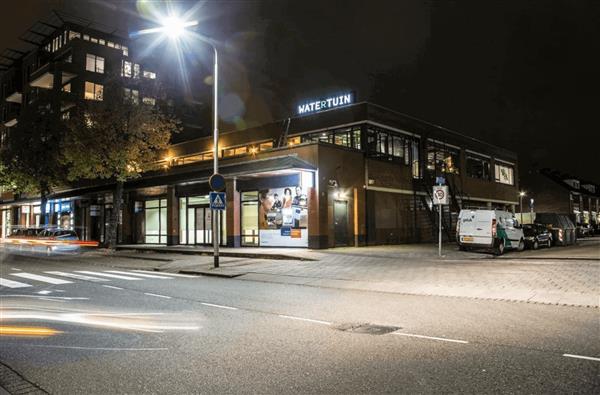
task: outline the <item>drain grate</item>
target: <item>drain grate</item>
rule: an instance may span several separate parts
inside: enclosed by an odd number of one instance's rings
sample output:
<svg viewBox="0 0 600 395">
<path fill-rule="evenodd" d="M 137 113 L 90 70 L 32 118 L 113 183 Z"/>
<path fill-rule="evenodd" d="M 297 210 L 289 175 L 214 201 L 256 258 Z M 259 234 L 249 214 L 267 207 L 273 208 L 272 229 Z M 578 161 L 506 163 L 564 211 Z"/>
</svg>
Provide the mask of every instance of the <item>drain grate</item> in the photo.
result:
<svg viewBox="0 0 600 395">
<path fill-rule="evenodd" d="M 344 323 L 333 327 L 336 329 L 342 331 L 363 334 L 377 335 L 381 335 L 393 332 L 402 328 L 401 327 L 393 326 L 378 325 L 366 323 Z"/>
</svg>

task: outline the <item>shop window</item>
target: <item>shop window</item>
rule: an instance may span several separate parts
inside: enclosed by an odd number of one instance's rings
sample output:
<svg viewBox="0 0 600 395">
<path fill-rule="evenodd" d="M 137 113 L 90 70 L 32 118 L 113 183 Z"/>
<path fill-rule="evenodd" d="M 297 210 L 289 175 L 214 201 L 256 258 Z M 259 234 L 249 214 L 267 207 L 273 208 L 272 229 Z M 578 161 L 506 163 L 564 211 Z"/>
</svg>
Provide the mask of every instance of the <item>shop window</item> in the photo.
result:
<svg viewBox="0 0 600 395">
<path fill-rule="evenodd" d="M 459 174 L 459 150 L 450 147 L 429 143 L 427 147 L 427 169 L 431 171 L 446 173 Z"/>
<path fill-rule="evenodd" d="M 290 146 L 297 145 L 301 143 L 301 137 L 299 136 L 296 136 L 288 138 L 288 146 Z"/>
<path fill-rule="evenodd" d="M 162 244 L 166 243 L 167 229 L 167 199 L 156 199 L 154 200 L 149 200 L 145 202 L 144 218 L 145 220 L 145 233 L 144 237 L 145 243 L 154 244 Z"/>
<path fill-rule="evenodd" d="M 86 54 L 86 70 L 89 71 L 99 73 L 104 73 L 104 58 L 93 54 Z"/>
<path fill-rule="evenodd" d="M 514 171 L 512 166 L 508 165 L 501 164 L 495 163 L 495 181 L 499 183 L 510 185 L 514 185 Z"/>
<path fill-rule="evenodd" d="M 245 147 L 241 147 L 235 148 L 234 153 L 237 157 L 237 155 L 242 155 L 247 153 L 248 149 L 248 148 L 244 146 Z"/>
<path fill-rule="evenodd" d="M 88 100 L 93 100 L 102 101 L 103 99 L 103 85 L 90 82 L 86 81 L 85 84 L 85 89 L 84 98 Z"/>
<path fill-rule="evenodd" d="M 490 180 L 490 163 L 488 159 L 468 155 L 466 159 L 466 168 L 467 176 L 474 178 L 485 180 Z"/>
</svg>

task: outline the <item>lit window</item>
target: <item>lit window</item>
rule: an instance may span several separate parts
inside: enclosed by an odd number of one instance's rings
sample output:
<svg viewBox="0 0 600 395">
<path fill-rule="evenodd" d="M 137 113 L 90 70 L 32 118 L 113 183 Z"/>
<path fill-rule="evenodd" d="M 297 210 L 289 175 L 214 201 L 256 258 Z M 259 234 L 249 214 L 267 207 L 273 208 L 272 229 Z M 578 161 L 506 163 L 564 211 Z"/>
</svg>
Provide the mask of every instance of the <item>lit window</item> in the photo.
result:
<svg viewBox="0 0 600 395">
<path fill-rule="evenodd" d="M 113 48 L 115 47 L 115 43 L 111 42 L 112 41 L 107 41 L 107 46 Z"/>
<path fill-rule="evenodd" d="M 134 64 L 133 71 L 133 78 L 140 78 L 140 65 L 138 64 Z"/>
<path fill-rule="evenodd" d="M 156 103 L 156 99 L 151 97 L 144 97 L 142 100 L 143 104 L 150 105 L 154 106 Z"/>
<path fill-rule="evenodd" d="M 143 77 L 145 78 L 152 79 L 156 79 L 156 73 L 150 71 L 144 70 L 143 73 Z"/>
<path fill-rule="evenodd" d="M 241 155 L 247 153 L 248 150 L 246 146 L 242 147 L 235 148 L 234 153 L 236 155 Z"/>
<path fill-rule="evenodd" d="M 88 100 L 93 100 L 102 101 L 103 99 L 103 85 L 90 82 L 86 81 L 85 84 L 85 91 L 84 98 Z"/>
<path fill-rule="evenodd" d="M 123 55 L 126 56 L 128 56 L 128 47 L 124 46 L 122 46 Z"/>
<path fill-rule="evenodd" d="M 131 78 L 132 74 L 132 63 L 128 61 L 122 61 L 122 67 L 121 76 L 129 78 Z"/>
<path fill-rule="evenodd" d="M 61 119 L 64 121 L 66 121 L 70 119 L 70 112 L 67 111 L 67 112 L 62 113 L 61 115 Z"/>
<path fill-rule="evenodd" d="M 105 45 L 105 40 L 101 39 L 99 39 L 98 42 L 100 45 Z"/>
<path fill-rule="evenodd" d="M 69 31 L 69 40 L 75 39 L 76 38 L 80 38 L 81 36 L 81 34 L 77 32 L 71 31 Z"/>
<path fill-rule="evenodd" d="M 69 83 L 67 84 L 62 87 L 62 91 L 71 93 L 71 83 Z"/>
<path fill-rule="evenodd" d="M 90 42 L 94 43 L 98 43 L 98 39 L 96 38 L 90 37 Z"/>
<path fill-rule="evenodd" d="M 291 146 L 296 145 L 301 143 L 301 138 L 300 136 L 296 136 L 294 137 L 290 137 L 288 140 L 288 145 Z"/>
<path fill-rule="evenodd" d="M 91 54 L 87 54 L 86 57 L 86 70 L 88 71 L 100 73 L 104 73 L 104 58 L 102 57 Z"/>
<path fill-rule="evenodd" d="M 259 146 L 259 149 L 260 151 L 272 149 L 273 147 L 273 142 L 271 141 L 263 143 L 262 142 Z"/>
<path fill-rule="evenodd" d="M 90 40 L 90 36 L 85 34 L 83 36 L 83 40 L 88 41 Z"/>
<path fill-rule="evenodd" d="M 121 49 L 121 45 L 117 43 L 115 43 L 115 49 Z"/>
<path fill-rule="evenodd" d="M 499 183 L 510 185 L 514 185 L 514 171 L 512 166 L 500 164 L 495 164 L 495 181 Z"/>
<path fill-rule="evenodd" d="M 124 100 L 130 102 L 134 104 L 138 104 L 139 102 L 139 91 L 134 89 L 124 88 Z"/>
</svg>

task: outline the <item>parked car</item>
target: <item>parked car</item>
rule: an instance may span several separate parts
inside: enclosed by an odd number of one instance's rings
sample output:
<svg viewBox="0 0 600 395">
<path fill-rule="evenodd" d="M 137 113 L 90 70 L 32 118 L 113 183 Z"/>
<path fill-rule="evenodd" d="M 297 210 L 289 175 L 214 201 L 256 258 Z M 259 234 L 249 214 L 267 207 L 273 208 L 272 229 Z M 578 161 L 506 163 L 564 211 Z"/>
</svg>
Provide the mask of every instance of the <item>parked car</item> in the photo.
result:
<svg viewBox="0 0 600 395">
<path fill-rule="evenodd" d="M 552 241 L 553 245 L 570 245 L 576 243 L 577 239 L 576 227 L 566 214 L 546 213 L 536 213 L 535 223 L 543 225 L 552 233 Z"/>
<path fill-rule="evenodd" d="M 531 249 L 537 249 L 541 246 L 551 247 L 552 243 L 552 233 L 544 225 L 536 224 L 523 224 L 523 228 L 525 247 Z"/>
<path fill-rule="evenodd" d="M 500 210 L 472 209 L 464 209 L 459 212 L 456 231 L 456 239 L 460 250 L 466 250 L 478 248 L 492 249 L 496 255 L 502 255 L 506 249 L 515 249 L 521 252 L 525 246 L 523 230 L 512 213 Z"/>
</svg>

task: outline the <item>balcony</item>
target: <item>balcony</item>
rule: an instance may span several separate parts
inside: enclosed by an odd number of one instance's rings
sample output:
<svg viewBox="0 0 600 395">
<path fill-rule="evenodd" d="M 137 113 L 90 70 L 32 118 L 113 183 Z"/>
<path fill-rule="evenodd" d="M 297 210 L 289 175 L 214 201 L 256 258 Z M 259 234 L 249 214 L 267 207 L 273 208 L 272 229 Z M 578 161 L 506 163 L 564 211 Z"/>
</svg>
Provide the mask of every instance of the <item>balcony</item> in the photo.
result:
<svg viewBox="0 0 600 395">
<path fill-rule="evenodd" d="M 54 82 L 54 74 L 57 68 L 54 64 L 46 64 L 32 73 L 31 74 L 31 79 L 30 86 L 45 89 L 52 89 Z M 58 70 L 62 75 L 62 84 L 65 84 L 77 76 L 74 72 L 63 70 Z"/>
<path fill-rule="evenodd" d="M 9 127 L 15 126 L 18 122 L 17 118 L 15 117 L 10 119 L 5 122 L 4 121 L 4 126 Z"/>
<path fill-rule="evenodd" d="M 16 91 L 6 97 L 5 101 L 12 103 L 21 104 L 22 102 L 22 93 Z"/>
</svg>

